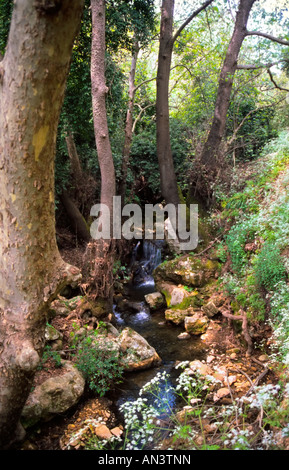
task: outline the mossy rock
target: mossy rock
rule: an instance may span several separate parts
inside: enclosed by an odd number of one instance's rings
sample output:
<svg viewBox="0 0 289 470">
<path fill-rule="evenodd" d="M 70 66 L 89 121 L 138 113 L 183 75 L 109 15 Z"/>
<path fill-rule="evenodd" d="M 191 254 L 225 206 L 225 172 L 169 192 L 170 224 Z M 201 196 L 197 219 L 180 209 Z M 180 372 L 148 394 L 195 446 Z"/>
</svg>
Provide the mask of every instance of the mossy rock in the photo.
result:
<svg viewBox="0 0 289 470">
<path fill-rule="evenodd" d="M 203 334 L 207 330 L 209 323 L 208 317 L 198 312 L 194 314 L 196 315 L 190 316 L 186 316 L 184 320 L 185 329 L 189 334 L 194 335 L 198 335 L 196 336 Z"/>
<path fill-rule="evenodd" d="M 164 281 L 171 282 L 175 284 L 181 284 L 186 286 L 199 287 L 203 286 L 218 275 L 220 271 L 220 265 L 216 260 L 195 258 L 197 257 L 188 255 L 188 256 L 177 258 L 173 260 L 162 263 L 155 269 L 153 274 L 156 286 L 160 292 L 161 290 L 158 286 Z"/>
</svg>

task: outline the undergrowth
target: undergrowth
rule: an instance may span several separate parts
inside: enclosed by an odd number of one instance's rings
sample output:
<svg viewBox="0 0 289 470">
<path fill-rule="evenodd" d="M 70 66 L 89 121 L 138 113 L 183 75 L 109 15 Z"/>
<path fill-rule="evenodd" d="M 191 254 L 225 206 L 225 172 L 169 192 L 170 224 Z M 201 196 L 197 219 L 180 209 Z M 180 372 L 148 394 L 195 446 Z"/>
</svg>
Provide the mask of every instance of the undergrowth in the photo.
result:
<svg viewBox="0 0 289 470">
<path fill-rule="evenodd" d="M 177 365 L 183 369 L 177 381 L 177 385 L 173 390 L 169 382 L 169 375 L 165 372 L 159 373 L 141 389 L 137 400 L 125 402 L 121 407 L 124 419 L 124 436 L 107 440 L 101 440 L 95 436 L 91 436 L 85 448 L 89 450 L 191 450 L 269 450 L 280 449 L 280 444 L 289 434 L 289 408 L 283 404 L 288 402 L 289 386 L 281 382 L 275 385 L 269 384 L 254 387 L 245 397 L 234 399 L 231 405 L 224 405 L 214 406 L 209 397 L 216 384 L 217 380 L 209 375 L 200 375 L 196 370 L 193 374 L 186 361 Z M 172 409 L 169 397 L 170 393 L 175 393 L 183 406 L 177 411 Z"/>
<path fill-rule="evenodd" d="M 289 319 L 287 314 L 289 293 L 288 280 L 289 265 L 287 253 L 289 242 L 289 194 L 287 189 L 289 182 L 289 154 L 288 133 L 284 131 L 264 149 L 265 153 L 261 159 L 262 164 L 256 164 L 257 171 L 252 179 L 248 181 L 244 189 L 222 200 L 223 211 L 221 217 L 230 224 L 230 228 L 224 239 L 223 251 L 230 262 L 231 269 L 225 273 L 221 280 L 224 290 L 232 298 L 231 306 L 233 311 L 243 308 L 251 321 L 268 321 L 272 327 L 275 340 L 275 350 L 277 343 L 282 345 L 279 354 L 281 362 L 289 356 L 289 343 L 286 338 L 289 331 Z"/>
</svg>

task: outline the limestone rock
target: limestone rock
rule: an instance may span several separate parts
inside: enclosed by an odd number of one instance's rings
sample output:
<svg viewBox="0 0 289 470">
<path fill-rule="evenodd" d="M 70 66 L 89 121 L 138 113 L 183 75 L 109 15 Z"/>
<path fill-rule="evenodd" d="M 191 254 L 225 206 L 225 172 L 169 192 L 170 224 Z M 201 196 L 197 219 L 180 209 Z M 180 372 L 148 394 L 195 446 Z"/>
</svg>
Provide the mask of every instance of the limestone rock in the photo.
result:
<svg viewBox="0 0 289 470">
<path fill-rule="evenodd" d="M 55 341 L 63 338 L 63 335 L 55 328 L 52 325 L 48 324 L 46 325 L 45 334 L 45 340 L 50 342 L 51 341 Z"/>
<path fill-rule="evenodd" d="M 204 376 L 208 375 L 212 375 L 213 371 L 212 370 L 208 365 L 204 363 L 199 360 L 195 360 L 189 363 L 189 367 L 191 371 L 196 372 L 201 375 Z"/>
<path fill-rule="evenodd" d="M 184 323 L 186 331 L 191 334 L 196 335 L 201 335 L 207 330 L 209 323 L 208 317 L 199 312 L 198 312 L 191 316 L 186 316 L 184 320 Z"/>
<path fill-rule="evenodd" d="M 177 325 L 184 323 L 184 321 L 187 315 L 187 311 L 186 310 L 172 309 L 167 309 L 165 312 L 165 319 L 168 321 L 170 321 Z"/>
<path fill-rule="evenodd" d="M 202 309 L 206 315 L 210 318 L 216 315 L 220 311 L 220 307 L 224 304 L 225 300 L 225 299 L 222 294 L 218 294 L 216 293 L 211 296 L 208 302 L 204 305 L 203 305 Z"/>
<path fill-rule="evenodd" d="M 213 301 L 209 301 L 207 304 L 202 307 L 202 309 L 206 315 L 210 318 L 216 315 L 219 311 L 219 310 L 216 306 Z"/>
<path fill-rule="evenodd" d="M 219 263 L 215 261 L 207 260 L 202 261 L 201 259 L 188 255 L 175 260 L 167 261 L 161 264 L 155 269 L 153 274 L 157 288 L 162 281 L 172 282 L 177 285 L 179 284 L 196 287 L 204 286 L 210 279 L 215 278 L 219 271 Z"/>
<path fill-rule="evenodd" d="M 165 300 L 163 296 L 160 292 L 154 292 L 144 296 L 145 298 L 145 300 L 148 304 L 151 310 L 156 310 L 164 306 L 165 306 Z"/>
<path fill-rule="evenodd" d="M 182 332 L 184 333 L 180 333 L 178 336 L 178 339 L 182 340 L 186 340 L 191 338 L 190 334 L 186 332 Z"/>
<path fill-rule="evenodd" d="M 36 386 L 35 388 L 29 396 L 22 412 L 21 420 L 24 426 L 28 427 L 41 420 L 47 421 L 53 417 L 66 411 L 78 402 L 84 391 L 85 381 L 82 375 L 74 366 L 70 361 L 63 361 L 63 367 L 65 371 L 62 375 L 57 375 L 46 380 L 40 385 Z"/>
<path fill-rule="evenodd" d="M 161 360 L 155 349 L 139 334 L 130 328 L 125 328 L 120 334 L 118 338 L 118 344 L 120 345 L 120 349 L 123 353 L 123 357 L 121 360 L 122 365 L 124 366 L 127 371 L 140 370 L 146 369 L 153 366 L 160 364 Z"/>
<path fill-rule="evenodd" d="M 57 316 L 64 317 L 68 316 L 71 311 L 71 310 L 67 302 L 67 299 L 60 297 L 52 302 L 50 306 L 50 308 L 48 312 L 48 318 L 54 318 Z"/>
</svg>

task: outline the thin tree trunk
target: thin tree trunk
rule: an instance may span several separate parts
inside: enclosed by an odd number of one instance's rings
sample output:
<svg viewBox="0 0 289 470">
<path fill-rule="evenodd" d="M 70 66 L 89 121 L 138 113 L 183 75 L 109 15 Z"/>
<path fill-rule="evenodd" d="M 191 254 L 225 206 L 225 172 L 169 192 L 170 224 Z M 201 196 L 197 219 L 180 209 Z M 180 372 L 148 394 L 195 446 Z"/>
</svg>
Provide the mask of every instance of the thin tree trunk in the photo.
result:
<svg viewBox="0 0 289 470">
<path fill-rule="evenodd" d="M 54 158 L 58 121 L 64 93 L 66 77 L 69 69 L 74 38 L 79 27 L 83 5 L 82 0 L 72 2 L 68 0 L 45 2 L 33 0 L 15 0 L 7 49 L 1 64 L 0 103 L 0 284 L 0 435 L 0 448 L 7 448 L 20 434 L 19 418 L 31 388 L 33 378 L 43 349 L 46 312 L 50 302 L 63 286 L 80 276 L 79 270 L 64 263 L 59 254 L 56 241 L 54 208 Z"/>
<path fill-rule="evenodd" d="M 70 160 L 73 179 L 78 190 L 80 187 L 84 177 L 83 176 L 82 168 L 80 163 L 79 158 L 72 131 L 69 129 L 66 133 L 65 139 L 67 147 L 68 155 Z"/>
<path fill-rule="evenodd" d="M 90 292 L 95 296 L 100 296 L 108 299 L 109 305 L 112 297 L 112 290 L 113 276 L 112 271 L 114 255 L 114 244 L 112 239 L 113 229 L 113 198 L 116 193 L 116 185 L 114 163 L 110 143 L 107 119 L 106 104 L 106 95 L 108 90 L 105 79 L 105 0 L 91 0 L 92 22 L 91 74 L 93 115 L 95 136 L 98 158 L 101 175 L 101 195 L 100 202 L 109 209 L 110 219 L 104 223 L 110 226 L 111 238 L 95 240 L 88 245 L 85 256 L 88 265 L 91 266 L 90 273 Z"/>
<path fill-rule="evenodd" d="M 157 80 L 156 113 L 157 150 L 161 182 L 161 193 L 167 203 L 171 203 L 177 206 L 180 202 L 178 190 L 177 180 L 175 172 L 170 139 L 169 106 L 169 84 L 171 63 L 173 47 L 173 28 L 174 0 L 163 0 L 161 10 L 161 22 L 158 61 Z"/>
<path fill-rule="evenodd" d="M 133 131 L 133 113 L 135 97 L 135 78 L 136 68 L 139 50 L 139 46 L 137 41 L 135 41 L 129 77 L 129 83 L 128 98 L 129 98 L 126 118 L 125 133 L 125 138 L 123 150 L 122 161 L 122 167 L 121 176 L 120 189 L 119 193 L 121 197 L 122 204 L 124 204 L 127 185 L 127 178 L 128 166 L 130 155 L 131 146 Z"/>
<path fill-rule="evenodd" d="M 91 62 L 91 73 L 92 95 L 93 115 L 96 144 L 101 175 L 101 203 L 106 205 L 112 213 L 113 203 L 113 197 L 116 193 L 115 174 L 114 164 L 111 150 L 107 120 L 106 103 L 106 95 L 108 91 L 105 79 L 105 0 L 91 0 L 92 20 L 92 39 Z"/>
</svg>

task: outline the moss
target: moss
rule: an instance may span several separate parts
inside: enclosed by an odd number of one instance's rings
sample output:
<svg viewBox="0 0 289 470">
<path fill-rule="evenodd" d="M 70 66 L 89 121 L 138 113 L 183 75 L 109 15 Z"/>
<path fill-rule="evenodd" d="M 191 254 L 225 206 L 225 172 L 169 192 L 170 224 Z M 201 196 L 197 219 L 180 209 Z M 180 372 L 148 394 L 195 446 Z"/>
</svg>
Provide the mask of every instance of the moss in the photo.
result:
<svg viewBox="0 0 289 470">
<path fill-rule="evenodd" d="M 175 310 L 185 310 L 190 307 L 200 307 L 203 305 L 204 301 L 198 296 L 188 296 L 180 303 L 176 305 L 172 306 L 170 306 L 170 309 Z"/>
<path fill-rule="evenodd" d="M 169 306 L 171 302 L 171 295 L 167 290 L 163 289 L 161 289 L 161 293 L 165 296 L 166 303 L 168 307 Z"/>
</svg>

